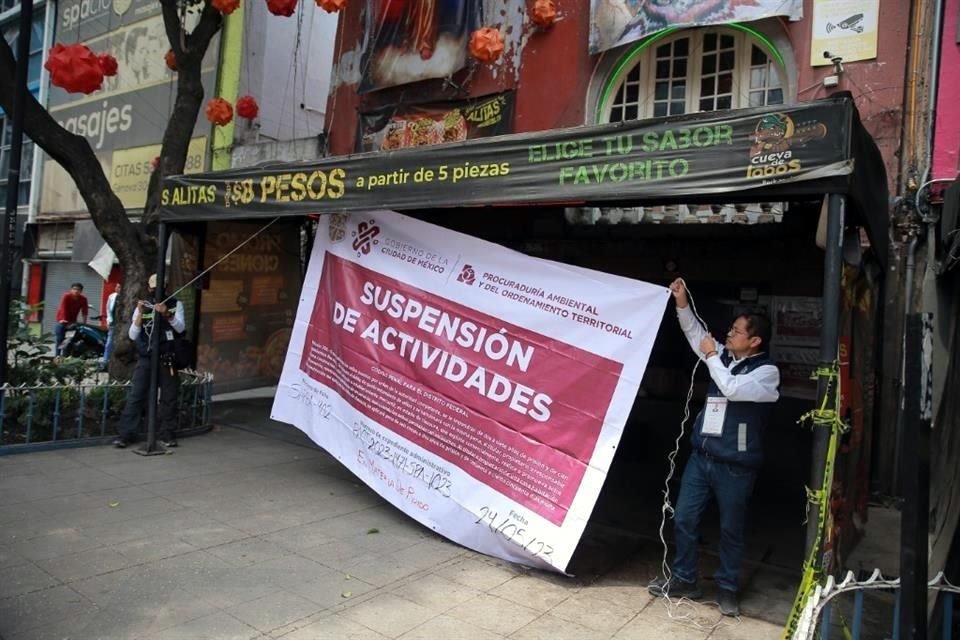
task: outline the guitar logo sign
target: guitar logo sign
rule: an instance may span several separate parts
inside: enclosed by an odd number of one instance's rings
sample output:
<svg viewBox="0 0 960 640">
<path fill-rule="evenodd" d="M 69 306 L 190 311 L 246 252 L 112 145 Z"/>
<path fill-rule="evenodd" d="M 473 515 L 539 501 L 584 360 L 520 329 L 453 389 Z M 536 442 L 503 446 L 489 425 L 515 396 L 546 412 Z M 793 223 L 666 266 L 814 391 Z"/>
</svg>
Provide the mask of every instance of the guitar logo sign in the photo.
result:
<svg viewBox="0 0 960 640">
<path fill-rule="evenodd" d="M 806 122 L 798 126 L 788 115 L 781 113 L 764 115 L 756 126 L 752 137 L 753 143 L 750 149 L 750 165 L 746 170 L 746 178 L 763 179 L 767 181 L 779 179 L 802 170 L 802 163 L 795 155 L 795 147 L 799 147 L 813 141 L 823 139 L 827 134 L 827 126 L 818 121 Z"/>
</svg>

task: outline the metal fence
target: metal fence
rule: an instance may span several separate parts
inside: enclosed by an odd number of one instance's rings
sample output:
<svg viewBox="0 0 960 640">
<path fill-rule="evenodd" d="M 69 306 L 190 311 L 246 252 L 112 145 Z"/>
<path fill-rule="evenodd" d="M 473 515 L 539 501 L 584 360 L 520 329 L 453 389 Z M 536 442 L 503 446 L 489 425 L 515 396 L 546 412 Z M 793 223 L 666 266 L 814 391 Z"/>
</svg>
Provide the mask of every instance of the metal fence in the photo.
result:
<svg viewBox="0 0 960 640">
<path fill-rule="evenodd" d="M 99 444 L 116 436 L 119 419 L 130 387 L 130 382 L 91 382 L 71 385 L 0 386 L 0 455 L 22 452 Z M 185 370 L 180 372 L 181 380 L 178 399 L 178 436 L 187 436 L 209 430 L 213 375 L 206 373 Z"/>
<path fill-rule="evenodd" d="M 816 587 L 805 607 L 792 640 L 828 640 L 832 638 L 858 640 L 865 638 L 865 595 L 869 592 L 886 592 L 894 596 L 895 600 L 889 619 L 889 627 L 879 630 L 885 639 L 900 640 L 900 612 L 901 592 L 899 579 L 885 579 L 879 570 L 875 570 L 867 580 L 857 581 L 852 571 L 848 573 L 842 582 L 836 582 L 833 576 L 828 577 L 824 585 Z M 928 582 L 928 589 L 932 596 L 941 597 L 939 619 L 941 630 L 940 640 L 960 640 L 955 628 L 954 609 L 960 589 L 949 582 L 942 572 Z M 844 597 L 852 597 L 852 603 L 845 603 L 850 616 L 849 624 L 835 613 Z M 836 618 L 841 618 L 841 630 L 834 630 L 837 622 Z"/>
</svg>

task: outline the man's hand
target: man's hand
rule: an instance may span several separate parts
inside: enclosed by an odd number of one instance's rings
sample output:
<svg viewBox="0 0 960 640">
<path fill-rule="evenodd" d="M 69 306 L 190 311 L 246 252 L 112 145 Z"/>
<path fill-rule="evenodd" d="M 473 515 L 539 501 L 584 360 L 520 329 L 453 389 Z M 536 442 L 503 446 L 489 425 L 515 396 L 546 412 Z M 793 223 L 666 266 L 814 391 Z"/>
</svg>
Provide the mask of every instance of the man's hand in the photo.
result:
<svg viewBox="0 0 960 640">
<path fill-rule="evenodd" d="M 154 312 L 162 315 L 167 314 L 168 310 L 167 305 L 163 303 L 159 303 L 154 306 Z"/>
<path fill-rule="evenodd" d="M 682 279 L 683 278 L 677 278 L 671 283 L 670 288 L 671 292 L 675 299 L 676 306 L 679 308 L 686 308 L 688 305 L 688 298 L 686 288 Z"/>
<path fill-rule="evenodd" d="M 702 353 L 706 356 L 709 354 L 716 354 L 718 347 L 717 342 L 710 334 L 706 334 L 701 341 L 700 346 L 701 353 Z"/>
</svg>

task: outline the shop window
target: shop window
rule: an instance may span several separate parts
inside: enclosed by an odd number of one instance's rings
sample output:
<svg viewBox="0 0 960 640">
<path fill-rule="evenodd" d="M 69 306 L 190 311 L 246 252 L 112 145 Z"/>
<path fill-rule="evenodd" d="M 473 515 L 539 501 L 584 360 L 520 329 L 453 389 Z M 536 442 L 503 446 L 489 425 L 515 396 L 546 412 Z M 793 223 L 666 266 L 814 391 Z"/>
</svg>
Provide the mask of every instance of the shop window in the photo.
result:
<svg viewBox="0 0 960 640">
<path fill-rule="evenodd" d="M 645 50 L 614 79 L 610 102 L 604 106 L 599 118 L 600 122 L 615 122 L 655 117 L 673 116 L 695 112 L 783 104 L 785 100 L 784 82 L 785 74 L 778 61 L 766 45 L 746 32 L 724 28 L 683 31 L 679 34 L 656 42 Z"/>
<path fill-rule="evenodd" d="M 654 36 L 631 51 L 601 91 L 597 114 L 598 122 L 619 122 L 658 117 L 676 116 L 690 113 L 785 104 L 786 75 L 779 53 L 756 32 L 733 25 L 725 27 L 682 30 L 668 35 Z M 707 224 L 760 224 L 781 222 L 786 208 L 783 203 L 763 203 L 741 204 L 718 203 L 710 205 L 685 204 L 647 207 L 588 207 L 566 209 L 566 219 L 574 225 L 611 224 L 683 224 L 693 222 Z"/>
</svg>

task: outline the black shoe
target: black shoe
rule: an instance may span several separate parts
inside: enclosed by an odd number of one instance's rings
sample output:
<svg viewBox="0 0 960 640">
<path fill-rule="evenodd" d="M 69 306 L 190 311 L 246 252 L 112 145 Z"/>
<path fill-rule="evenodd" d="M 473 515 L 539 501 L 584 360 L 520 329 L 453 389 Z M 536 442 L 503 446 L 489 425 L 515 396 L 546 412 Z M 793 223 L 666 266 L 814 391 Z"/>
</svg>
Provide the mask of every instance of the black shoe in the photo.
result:
<svg viewBox="0 0 960 640">
<path fill-rule="evenodd" d="M 157 442 L 162 446 L 166 448 L 175 448 L 179 445 L 176 440 L 172 438 L 168 439 L 161 439 Z"/>
<path fill-rule="evenodd" d="M 736 617 L 740 615 L 740 611 L 738 601 L 737 594 L 732 591 L 717 587 L 716 596 L 721 614 L 725 616 Z"/>
<path fill-rule="evenodd" d="M 121 449 L 126 448 L 130 444 L 126 438 L 121 436 L 116 438 L 112 441 L 113 447 Z"/>
<path fill-rule="evenodd" d="M 658 576 L 651 581 L 648 586 L 648 592 L 656 597 L 685 598 L 692 600 L 697 600 L 703 598 L 703 592 L 698 586 L 696 582 L 690 582 L 672 578 L 668 581 L 661 576 Z"/>
</svg>

